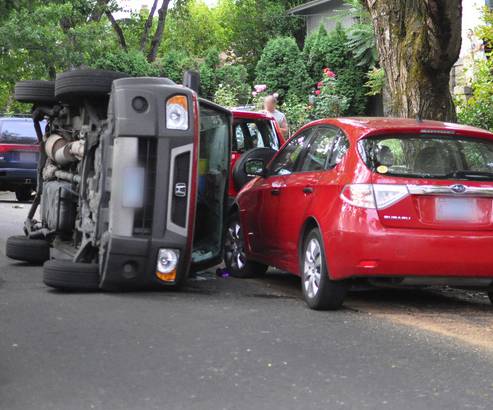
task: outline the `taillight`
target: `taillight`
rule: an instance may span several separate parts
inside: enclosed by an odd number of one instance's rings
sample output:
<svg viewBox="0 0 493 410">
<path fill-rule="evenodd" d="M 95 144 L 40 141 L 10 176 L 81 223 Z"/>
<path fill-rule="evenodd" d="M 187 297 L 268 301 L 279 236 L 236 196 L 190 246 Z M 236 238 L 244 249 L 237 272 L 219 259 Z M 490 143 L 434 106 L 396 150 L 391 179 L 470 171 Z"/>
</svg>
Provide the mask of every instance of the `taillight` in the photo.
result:
<svg viewBox="0 0 493 410">
<path fill-rule="evenodd" d="M 375 202 L 372 185 L 370 184 L 349 184 L 351 185 L 346 185 L 341 193 L 341 198 L 347 203 L 354 206 L 364 208 L 375 208 Z"/>
<path fill-rule="evenodd" d="M 345 186 L 341 193 L 341 198 L 348 204 L 358 207 L 370 209 L 384 209 L 398 202 L 410 194 L 406 185 L 374 184 L 350 184 Z"/>
</svg>

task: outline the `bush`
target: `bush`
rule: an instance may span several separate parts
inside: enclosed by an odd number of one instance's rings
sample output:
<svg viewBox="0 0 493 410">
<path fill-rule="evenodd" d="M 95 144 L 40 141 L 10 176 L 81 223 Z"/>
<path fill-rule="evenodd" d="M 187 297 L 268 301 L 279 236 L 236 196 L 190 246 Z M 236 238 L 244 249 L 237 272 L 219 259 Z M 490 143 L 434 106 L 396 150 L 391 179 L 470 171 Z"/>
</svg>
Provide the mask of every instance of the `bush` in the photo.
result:
<svg viewBox="0 0 493 410">
<path fill-rule="evenodd" d="M 227 64 L 217 69 L 217 80 L 219 84 L 230 87 L 237 101 L 244 104 L 248 102 L 250 88 L 248 84 L 248 74 L 247 70 L 243 65 L 233 64 Z"/>
<path fill-rule="evenodd" d="M 339 24 L 334 30 L 329 33 L 322 27 L 316 32 L 310 35 L 305 45 L 303 54 L 307 60 L 308 71 L 313 78 L 314 82 L 320 80 L 320 74 L 325 67 L 330 67 L 337 75 L 336 94 L 345 97 L 349 105 L 343 114 L 346 115 L 362 115 L 365 111 L 368 99 L 364 85 L 365 84 L 368 67 L 358 66 L 348 46 L 349 40 L 343 28 Z"/>
<path fill-rule="evenodd" d="M 260 59 L 256 67 L 256 83 L 261 84 L 266 84 L 270 90 L 278 93 L 281 102 L 289 95 L 296 96 L 300 98 L 306 94 L 310 81 L 302 55 L 294 39 L 290 37 L 279 37 L 269 41 L 263 51 Z"/>
<path fill-rule="evenodd" d="M 160 72 L 159 68 L 157 65 L 149 63 L 143 53 L 139 51 L 133 50 L 126 52 L 122 50 L 119 50 L 100 58 L 93 64 L 94 68 L 110 70 L 123 72 L 135 77 L 142 76 L 159 76 Z"/>
<path fill-rule="evenodd" d="M 232 108 L 239 105 L 239 101 L 236 97 L 236 92 L 233 88 L 228 85 L 220 85 L 216 91 L 214 95 L 213 100 L 215 103 L 228 108 Z"/>
<path fill-rule="evenodd" d="M 285 102 L 281 105 L 280 110 L 285 114 L 288 121 L 288 124 L 291 132 L 294 132 L 313 119 L 313 115 L 312 108 L 308 105 L 306 100 L 299 99 L 298 97 L 290 95 L 286 98 Z"/>
<path fill-rule="evenodd" d="M 340 117 L 346 113 L 349 107 L 349 101 L 347 97 L 339 94 L 340 89 L 339 82 L 342 80 L 336 78 L 336 74 L 326 67 L 323 71 L 323 79 L 317 85 L 317 90 L 313 93 L 316 95 L 313 113 L 316 118 Z"/>
<path fill-rule="evenodd" d="M 185 52 L 175 50 L 171 50 L 164 55 L 164 57 L 159 60 L 159 64 L 161 68 L 161 76 L 166 77 L 178 83 L 182 83 L 183 74 L 186 70 L 198 68 L 195 66 L 197 66 L 193 59 L 188 56 Z"/>
</svg>

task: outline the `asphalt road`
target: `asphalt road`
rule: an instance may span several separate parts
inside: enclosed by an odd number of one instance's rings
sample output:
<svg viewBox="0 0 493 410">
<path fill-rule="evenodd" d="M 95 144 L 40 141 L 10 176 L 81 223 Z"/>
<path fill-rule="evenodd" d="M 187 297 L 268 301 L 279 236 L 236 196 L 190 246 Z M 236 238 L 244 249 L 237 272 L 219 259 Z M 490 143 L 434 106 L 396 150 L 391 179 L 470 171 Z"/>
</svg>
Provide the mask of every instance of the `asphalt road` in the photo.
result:
<svg viewBox="0 0 493 410">
<path fill-rule="evenodd" d="M 279 272 L 269 273 L 265 279 L 245 280 L 216 278 L 212 272 L 202 274 L 182 292 L 68 294 L 49 290 L 41 282 L 41 268 L 6 260 L 4 252 L 5 238 L 18 233 L 27 210 L 0 194 L 0 410 L 85 409 L 382 409 L 491 409 L 493 394 L 493 309 L 482 293 L 436 289 L 424 291 L 385 290 L 352 292 L 343 310 L 336 312 L 315 312 L 306 308 L 300 296 L 298 279 Z"/>
</svg>

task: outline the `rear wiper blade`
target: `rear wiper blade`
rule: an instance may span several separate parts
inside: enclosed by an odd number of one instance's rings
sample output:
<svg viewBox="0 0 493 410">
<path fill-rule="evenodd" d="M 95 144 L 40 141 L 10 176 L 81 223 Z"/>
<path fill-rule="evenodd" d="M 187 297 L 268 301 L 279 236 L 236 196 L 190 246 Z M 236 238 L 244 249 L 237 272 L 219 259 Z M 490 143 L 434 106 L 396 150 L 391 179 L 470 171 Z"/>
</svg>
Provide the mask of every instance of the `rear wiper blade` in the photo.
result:
<svg viewBox="0 0 493 410">
<path fill-rule="evenodd" d="M 479 171 L 460 170 L 456 170 L 456 171 L 450 173 L 444 176 L 447 178 L 458 178 L 483 179 L 493 179 L 493 172 Z"/>
</svg>

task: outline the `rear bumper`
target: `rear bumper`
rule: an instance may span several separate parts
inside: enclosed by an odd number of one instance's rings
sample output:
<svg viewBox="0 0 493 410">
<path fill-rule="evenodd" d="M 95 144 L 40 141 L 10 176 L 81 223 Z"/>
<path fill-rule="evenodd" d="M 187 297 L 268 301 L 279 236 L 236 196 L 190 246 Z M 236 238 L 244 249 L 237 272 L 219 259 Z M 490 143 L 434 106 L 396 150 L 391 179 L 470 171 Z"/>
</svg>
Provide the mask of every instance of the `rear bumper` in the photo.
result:
<svg viewBox="0 0 493 410">
<path fill-rule="evenodd" d="M 37 182 L 37 169 L 9 168 L 0 168 L 0 188 L 7 188 L 26 185 L 29 186 L 36 186 Z"/>
<path fill-rule="evenodd" d="M 326 238 L 326 250 L 331 276 L 335 279 L 342 279 L 352 277 L 439 277 L 462 278 L 493 278 L 493 232 L 484 231 L 480 232 L 449 231 L 385 228 L 375 219 L 371 221 L 366 220 L 360 227 L 353 225 L 351 230 L 337 230 Z"/>
</svg>

